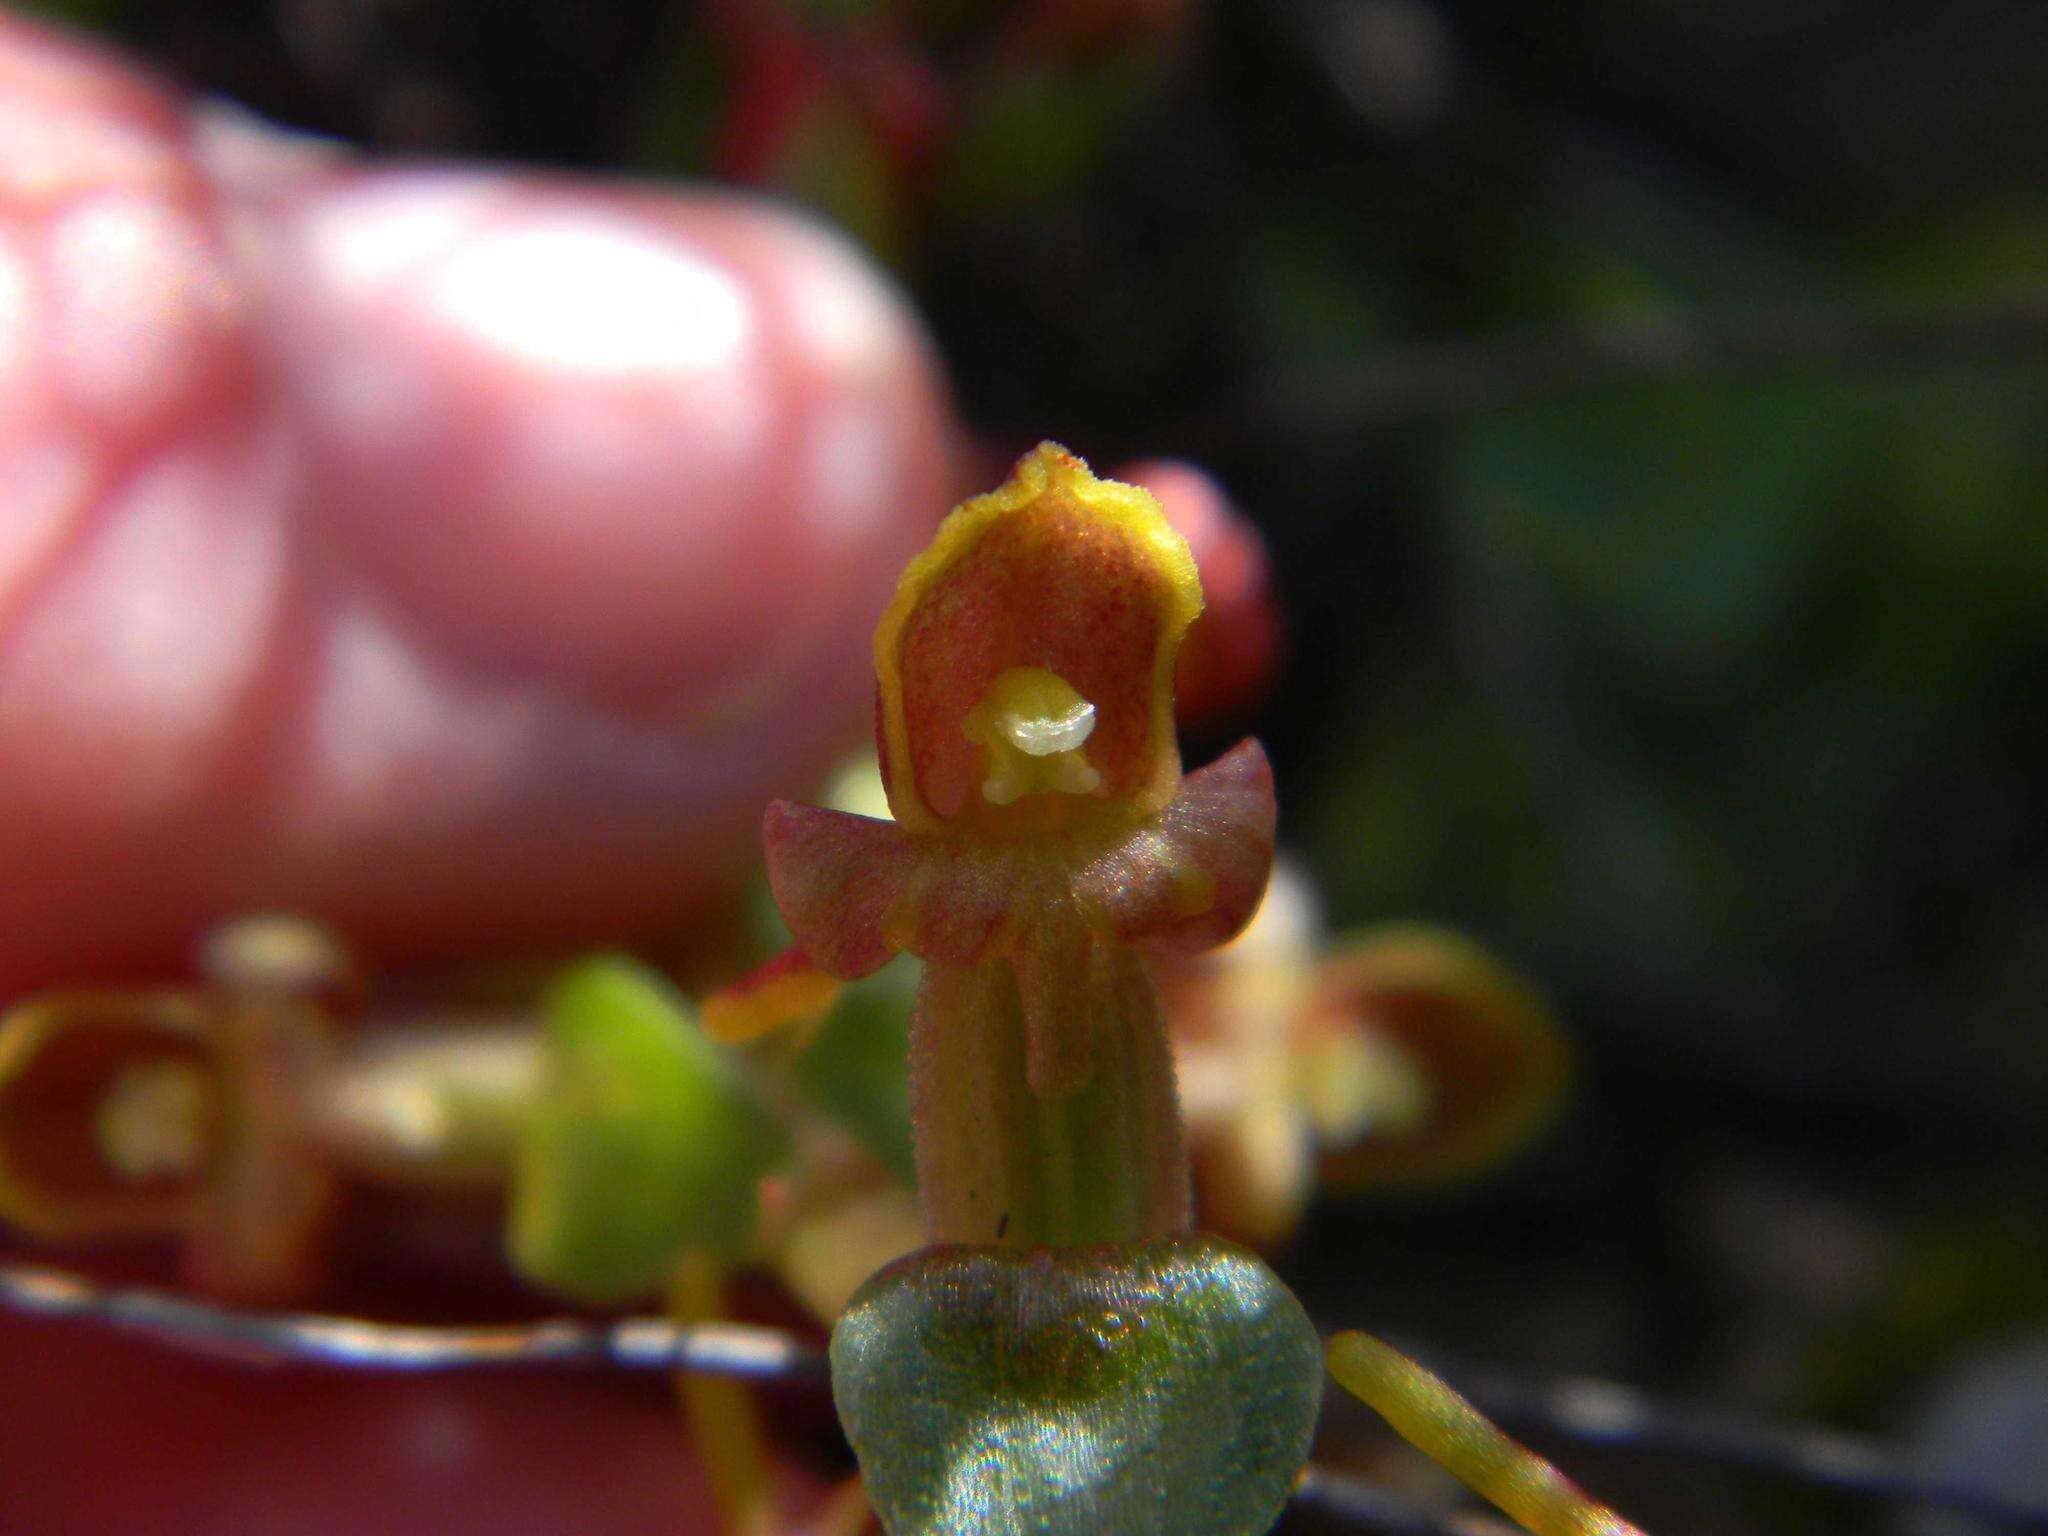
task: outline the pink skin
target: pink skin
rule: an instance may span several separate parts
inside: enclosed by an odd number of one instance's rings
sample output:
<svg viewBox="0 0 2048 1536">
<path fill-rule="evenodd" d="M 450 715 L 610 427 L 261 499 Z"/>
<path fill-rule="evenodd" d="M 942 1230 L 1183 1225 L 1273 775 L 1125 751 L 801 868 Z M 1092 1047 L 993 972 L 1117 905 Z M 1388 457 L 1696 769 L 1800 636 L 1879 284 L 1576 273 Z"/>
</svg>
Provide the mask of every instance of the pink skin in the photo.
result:
<svg viewBox="0 0 2048 1536">
<path fill-rule="evenodd" d="M 445 167 L 380 168 L 204 112 L 118 62 L 19 20 L 0 20 L 0 991 L 175 962 L 207 920 L 262 904 L 311 909 L 387 960 L 569 943 L 677 924 L 746 868 L 761 803 L 811 782 L 866 723 L 867 633 L 901 566 L 952 498 L 956 429 L 929 344 L 901 302 L 841 241 L 754 199 Z"/>
</svg>

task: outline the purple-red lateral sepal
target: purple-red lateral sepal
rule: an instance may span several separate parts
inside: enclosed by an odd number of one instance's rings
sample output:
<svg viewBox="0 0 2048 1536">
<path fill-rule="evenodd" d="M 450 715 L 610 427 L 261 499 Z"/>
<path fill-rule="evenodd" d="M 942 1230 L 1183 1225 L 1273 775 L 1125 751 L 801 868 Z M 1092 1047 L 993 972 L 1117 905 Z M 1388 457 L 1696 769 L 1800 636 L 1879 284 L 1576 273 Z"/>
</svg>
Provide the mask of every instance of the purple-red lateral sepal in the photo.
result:
<svg viewBox="0 0 2048 1536">
<path fill-rule="evenodd" d="M 846 980 L 858 979 L 880 968 L 901 948 L 886 936 L 886 920 L 901 891 L 914 854 L 894 823 L 779 799 L 769 805 L 763 820 L 763 846 L 772 893 L 798 944 L 822 970 Z"/>
<path fill-rule="evenodd" d="M 1035 836 L 1001 837 L 910 833 L 888 822 L 781 801 L 771 805 L 764 822 L 764 844 L 773 894 L 797 941 L 820 968 L 848 980 L 871 973 L 900 950 L 942 964 L 969 965 L 1002 955 L 1018 959 L 1028 991 L 1060 992 L 1060 979 L 1095 942 L 1181 954 L 1212 947 L 1236 935 L 1255 910 L 1272 868 L 1276 809 L 1270 765 L 1257 742 L 1248 740 L 1208 767 L 1185 777 L 1173 801 L 1155 814 L 1093 818 Z"/>
<path fill-rule="evenodd" d="M 1258 741 L 1249 738 L 1214 763 L 1185 777 L 1177 797 L 1143 828 L 1087 862 L 1075 873 L 1074 886 L 1081 903 L 1119 942 L 1133 947 L 1169 953 L 1194 953 L 1227 942 L 1249 922 L 1266 888 L 1273 864 L 1277 806 L 1270 764 Z"/>
</svg>

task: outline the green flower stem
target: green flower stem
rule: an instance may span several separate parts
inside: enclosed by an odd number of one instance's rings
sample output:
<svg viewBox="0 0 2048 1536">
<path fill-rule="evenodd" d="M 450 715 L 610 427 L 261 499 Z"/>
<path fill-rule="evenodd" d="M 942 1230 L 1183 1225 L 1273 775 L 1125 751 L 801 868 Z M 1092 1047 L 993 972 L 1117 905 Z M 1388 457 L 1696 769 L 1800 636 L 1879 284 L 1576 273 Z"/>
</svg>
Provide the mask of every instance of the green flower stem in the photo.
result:
<svg viewBox="0 0 2048 1536">
<path fill-rule="evenodd" d="M 1079 940 L 1089 948 L 1062 1027 L 1083 1033 L 1088 1073 L 1067 1091 L 1042 1096 L 1031 1087 L 1032 1044 L 1014 965 L 1006 958 L 965 966 L 927 964 L 910 1039 L 912 1114 L 927 1237 L 934 1243 L 1070 1246 L 1143 1241 L 1184 1231 L 1189 1223 L 1189 1174 L 1179 1123 L 1170 1050 L 1151 983 L 1132 951 Z"/>
</svg>

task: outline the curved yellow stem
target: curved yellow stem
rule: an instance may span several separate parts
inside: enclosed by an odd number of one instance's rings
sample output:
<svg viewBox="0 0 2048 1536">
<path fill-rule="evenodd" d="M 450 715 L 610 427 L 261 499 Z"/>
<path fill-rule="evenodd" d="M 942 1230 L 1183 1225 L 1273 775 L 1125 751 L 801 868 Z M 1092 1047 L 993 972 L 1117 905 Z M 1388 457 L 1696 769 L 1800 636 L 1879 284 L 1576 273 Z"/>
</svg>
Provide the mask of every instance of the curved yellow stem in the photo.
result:
<svg viewBox="0 0 2048 1536">
<path fill-rule="evenodd" d="M 689 1429 L 704 1466 L 726 1536 L 774 1536 L 777 1526 L 772 1475 L 766 1437 L 756 1403 L 744 1383 L 681 1370 L 675 1379 Z M 671 1278 L 669 1297 L 671 1316 L 681 1324 L 725 1322 L 724 1265 L 717 1256 L 703 1249 L 690 1249 L 680 1257 Z"/>
<path fill-rule="evenodd" d="M 1340 1384 L 1382 1415 L 1403 1437 L 1537 1536 L 1644 1536 L 1638 1528 L 1593 1499 L 1550 1464 L 1509 1437 L 1436 1375 L 1387 1345 L 1363 1333 L 1348 1332 L 1331 1339 L 1326 1356 L 1330 1371 Z"/>
</svg>

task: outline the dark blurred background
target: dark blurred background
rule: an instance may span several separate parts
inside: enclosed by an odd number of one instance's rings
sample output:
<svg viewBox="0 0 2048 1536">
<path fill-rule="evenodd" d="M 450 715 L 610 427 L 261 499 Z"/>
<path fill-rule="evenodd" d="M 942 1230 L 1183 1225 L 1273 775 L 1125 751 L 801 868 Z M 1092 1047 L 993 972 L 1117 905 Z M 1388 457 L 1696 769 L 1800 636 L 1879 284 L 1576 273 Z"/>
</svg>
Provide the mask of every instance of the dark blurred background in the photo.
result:
<svg viewBox="0 0 2048 1536">
<path fill-rule="evenodd" d="M 2040 1338 L 2048 1326 L 2048 806 L 2048 730 L 2048 6 L 2011 0 L 1215 3 L 1192 0 L 724 0 L 525 0 L 80 0 L 40 8 L 108 32 L 151 61 L 279 121 L 381 149 L 754 184 L 819 207 L 891 267 L 935 330 L 971 423 L 1003 450 L 1054 435 L 1097 461 L 1177 453 L 1214 470 L 1270 543 L 1292 640 L 1280 689 L 1252 720 L 1282 766 L 1285 840 L 1322 881 L 1338 924 L 1419 915 L 1472 931 L 1541 980 L 1584 1043 L 1578 1107 L 1545 1150 L 1476 1191 L 1425 1205 L 1321 1211 L 1289 1266 L 1324 1323 L 1357 1323 L 1515 1369 L 1599 1372 L 1684 1397 L 1952 1442 L 2020 1490 L 2048 1496 Z M 1571 1463 L 1650 1528 L 1680 1532 L 1934 1529 L 1901 1512 L 1790 1495 L 1781 1484 L 1574 1450 Z"/>
</svg>

